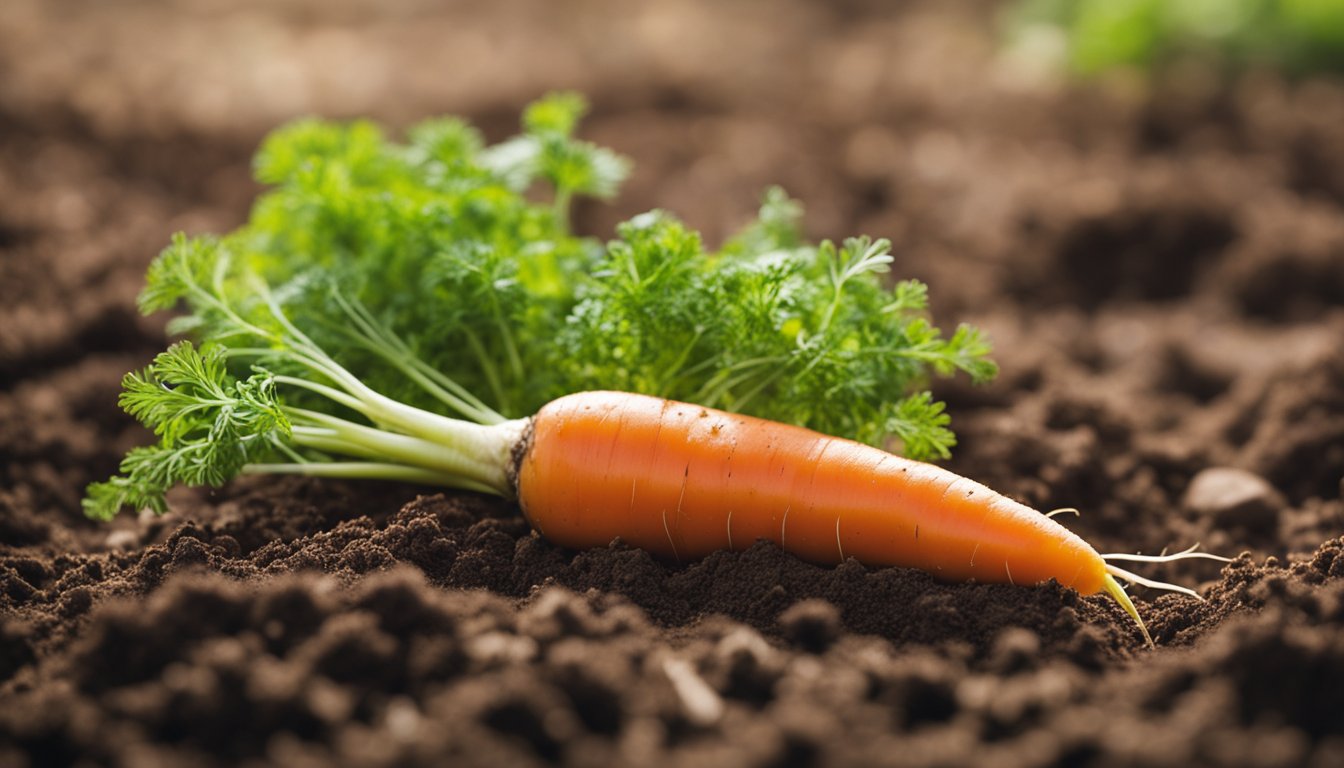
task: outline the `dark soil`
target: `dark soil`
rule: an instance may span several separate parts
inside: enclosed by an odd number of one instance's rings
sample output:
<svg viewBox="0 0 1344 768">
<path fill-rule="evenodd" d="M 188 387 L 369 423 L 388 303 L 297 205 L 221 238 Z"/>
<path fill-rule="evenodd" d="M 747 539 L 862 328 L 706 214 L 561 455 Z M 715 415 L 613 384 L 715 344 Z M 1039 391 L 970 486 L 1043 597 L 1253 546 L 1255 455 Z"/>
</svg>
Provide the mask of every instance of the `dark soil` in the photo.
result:
<svg viewBox="0 0 1344 768">
<path fill-rule="evenodd" d="M 1344 82 L 1253 73 L 1233 80 L 1193 79 L 1151 88 L 1059 86 L 996 57 L 992 21 L 980 3 L 750 2 L 505 2 L 444 10 L 429 2 L 92 3 L 73 0 L 8 0 L 0 10 L 0 764 L 9 765 L 1023 765 L 1342 765 L 1344 754 Z M 1194 544 L 1239 558 L 1144 567 L 1145 575 L 1200 587 L 1207 600 L 1134 590 L 1158 648 L 1150 650 L 1114 604 L 1057 587 L 943 584 L 916 570 L 810 566 L 766 543 L 678 567 L 621 544 L 579 553 L 548 545 L 507 502 L 416 487 L 253 478 L 213 491 L 175 491 L 171 513 L 94 525 L 80 515 L 81 490 L 147 437 L 116 405 L 119 378 L 164 347 L 163 317 L 139 318 L 133 304 L 147 262 L 175 231 L 225 231 L 243 218 L 254 193 L 247 158 L 264 131 L 294 114 L 369 115 L 398 126 L 430 114 L 466 114 L 499 139 L 527 100 L 554 86 L 584 90 L 596 106 L 585 135 L 633 156 L 638 170 L 618 203 L 580 207 L 579 228 L 600 235 L 622 218 L 657 205 L 677 212 L 714 242 L 748 219 L 764 186 L 780 182 L 808 206 L 807 228 L 816 238 L 866 233 L 894 240 L 899 274 L 928 280 L 940 323 L 973 322 L 990 332 L 1004 373 L 991 386 L 939 383 L 961 441 L 950 467 L 1041 509 L 1081 508 L 1067 523 L 1103 552 L 1161 552 Z"/>
</svg>

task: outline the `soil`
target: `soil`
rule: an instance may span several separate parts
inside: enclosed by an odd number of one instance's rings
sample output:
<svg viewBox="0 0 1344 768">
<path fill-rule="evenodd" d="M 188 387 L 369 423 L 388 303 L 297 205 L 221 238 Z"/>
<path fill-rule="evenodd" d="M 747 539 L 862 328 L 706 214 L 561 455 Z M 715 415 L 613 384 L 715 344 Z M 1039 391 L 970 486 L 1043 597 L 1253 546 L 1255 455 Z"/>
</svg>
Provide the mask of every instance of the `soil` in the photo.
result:
<svg viewBox="0 0 1344 768">
<path fill-rule="evenodd" d="M 1003 765 L 1344 765 L 1344 84 L 1338 79 L 1184 75 L 1145 89 L 1129 81 L 1065 85 L 997 54 L 992 13 L 978 2 L 742 2 L 433 4 L 298 0 L 234 3 L 7 0 L 0 20 L 0 765 Z M 867 233 L 893 239 L 899 274 L 928 280 L 940 323 L 975 322 L 992 336 L 1003 374 L 989 386 L 938 382 L 961 442 L 948 466 L 1041 509 L 1080 508 L 1066 523 L 1103 552 L 1158 552 L 1195 544 L 1237 558 L 1144 567 L 1145 575 L 1199 587 L 1206 600 L 1135 589 L 1155 650 L 1112 602 L 1061 588 L 940 583 L 916 570 L 811 566 L 767 543 L 677 566 L 622 544 L 574 553 L 537 538 L 510 503 L 420 487 L 257 478 L 172 495 L 172 512 L 93 525 L 79 511 L 83 485 L 106 476 L 145 433 L 116 407 L 119 379 L 164 347 L 163 317 L 140 318 L 133 304 L 147 262 L 175 231 L 226 231 L 244 218 L 254 193 L 248 155 L 266 130 L 295 114 L 368 115 L 398 126 L 429 114 L 464 114 L 501 139 L 524 102 L 555 86 L 583 90 L 595 106 L 584 133 L 633 157 L 637 170 L 617 203 L 580 206 L 578 228 L 593 235 L 650 206 L 672 209 L 716 243 L 750 216 L 764 187 L 778 182 L 805 203 L 815 238 Z"/>
</svg>

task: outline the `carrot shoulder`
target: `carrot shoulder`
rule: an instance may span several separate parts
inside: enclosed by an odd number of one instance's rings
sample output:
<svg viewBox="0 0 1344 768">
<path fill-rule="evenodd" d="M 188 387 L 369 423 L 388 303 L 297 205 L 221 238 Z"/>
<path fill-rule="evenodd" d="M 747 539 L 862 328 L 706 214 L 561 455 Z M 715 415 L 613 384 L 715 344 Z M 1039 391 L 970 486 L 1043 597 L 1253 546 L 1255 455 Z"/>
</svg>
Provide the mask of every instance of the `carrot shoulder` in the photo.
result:
<svg viewBox="0 0 1344 768">
<path fill-rule="evenodd" d="M 1089 544 L 1051 519 L 980 484 L 933 465 L 903 459 L 870 446 L 797 427 L 678 402 L 628 393 L 588 392 L 562 397 L 544 407 L 533 419 L 531 440 L 518 464 L 518 499 L 531 524 L 549 540 L 575 548 L 603 546 L 618 537 L 636 546 L 679 560 L 698 558 L 720 549 L 744 549 L 763 537 L 806 560 L 837 564 L 850 556 L 867 565 L 917 567 L 948 580 L 972 580 L 1030 585 L 1053 579 L 1086 595 L 1106 588 L 1106 563 Z"/>
</svg>

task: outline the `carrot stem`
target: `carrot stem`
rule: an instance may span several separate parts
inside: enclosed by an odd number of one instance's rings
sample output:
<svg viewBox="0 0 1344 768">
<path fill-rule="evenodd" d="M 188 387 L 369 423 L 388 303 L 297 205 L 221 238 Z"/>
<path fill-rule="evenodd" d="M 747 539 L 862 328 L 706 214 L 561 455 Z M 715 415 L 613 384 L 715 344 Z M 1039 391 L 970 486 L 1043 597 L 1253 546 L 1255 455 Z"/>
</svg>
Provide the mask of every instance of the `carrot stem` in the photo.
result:
<svg viewBox="0 0 1344 768">
<path fill-rule="evenodd" d="M 384 359 L 438 400 L 473 421 L 483 424 L 505 422 L 506 418 L 484 404 L 467 390 L 447 376 L 427 365 L 414 354 L 403 340 L 383 325 L 361 303 L 349 301 L 340 291 L 333 290 L 333 297 L 356 328 L 344 327 L 338 328 L 360 346 Z"/>
<path fill-rule="evenodd" d="M 367 426 L 322 413 L 287 407 L 286 412 L 296 422 L 292 429 L 293 442 L 298 446 L 335 454 L 367 459 L 388 458 L 406 466 L 433 472 L 445 477 L 457 478 L 450 486 L 484 490 L 507 497 L 512 493 L 507 475 L 508 458 L 522 431 L 523 422 L 517 421 L 485 426 L 450 419 L 421 411 L 419 421 L 404 414 L 393 414 L 390 420 L 397 430 Z M 419 411 L 407 406 L 401 406 L 408 411 Z"/>
<path fill-rule="evenodd" d="M 371 462 L 324 462 L 320 463 L 263 463 L 246 465 L 242 471 L 249 474 L 298 474 L 317 477 L 390 480 L 457 488 L 490 493 L 494 493 L 493 489 L 476 484 L 459 477 L 421 468 L 389 463 Z"/>
</svg>

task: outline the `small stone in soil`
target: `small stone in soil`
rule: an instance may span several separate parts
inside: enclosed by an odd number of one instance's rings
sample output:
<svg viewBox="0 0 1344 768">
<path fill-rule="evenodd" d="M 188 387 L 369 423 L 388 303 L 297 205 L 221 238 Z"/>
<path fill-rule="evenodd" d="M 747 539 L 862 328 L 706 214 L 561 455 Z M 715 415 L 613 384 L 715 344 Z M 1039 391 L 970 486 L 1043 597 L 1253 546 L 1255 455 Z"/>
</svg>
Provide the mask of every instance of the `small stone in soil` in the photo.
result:
<svg viewBox="0 0 1344 768">
<path fill-rule="evenodd" d="M 1238 526 L 1255 530 L 1271 530 L 1276 526 L 1283 501 L 1269 483 L 1254 473 L 1230 467 L 1214 467 L 1202 471 L 1194 477 L 1187 489 L 1183 501 L 1183 507 L 1197 514 L 1210 516 L 1218 523 L 1225 526 Z"/>
</svg>

